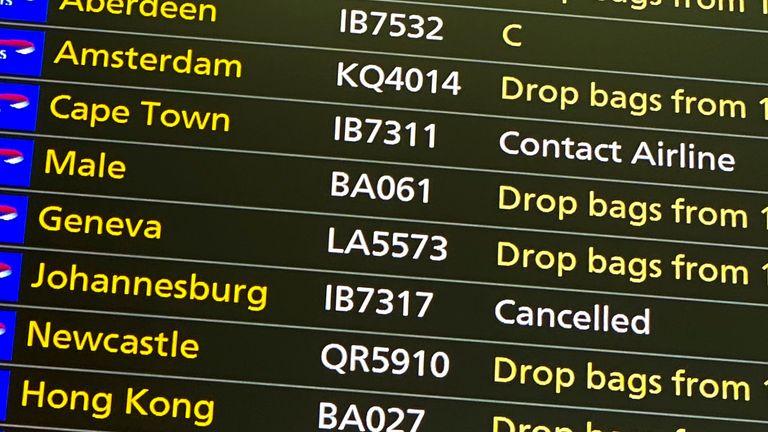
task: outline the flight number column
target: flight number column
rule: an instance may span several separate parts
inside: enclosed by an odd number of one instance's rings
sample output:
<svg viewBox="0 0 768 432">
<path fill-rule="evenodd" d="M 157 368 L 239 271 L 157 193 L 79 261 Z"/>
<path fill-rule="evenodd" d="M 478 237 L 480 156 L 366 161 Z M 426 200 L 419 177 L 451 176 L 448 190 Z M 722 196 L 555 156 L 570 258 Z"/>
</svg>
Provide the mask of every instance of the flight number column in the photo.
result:
<svg viewBox="0 0 768 432">
<path fill-rule="evenodd" d="M 764 400 L 764 384 L 753 376 L 744 381 L 715 378 L 717 374 L 697 375 L 682 367 L 663 373 L 643 373 L 635 361 L 613 361 L 614 368 L 604 369 L 598 365 L 604 360 L 596 353 L 582 368 L 566 366 L 567 362 L 540 358 L 529 363 L 521 360 L 525 354 L 498 355 L 493 358 L 492 381 L 499 386 L 541 386 L 559 394 L 581 385 L 589 391 L 623 393 L 631 400 L 646 400 L 662 394 L 679 399 L 682 407 L 693 398 L 737 400 L 745 395 L 728 394 L 727 388 L 757 388 Z M 594 220 L 632 220 L 625 237 L 636 236 L 634 228 L 669 217 L 666 208 L 671 208 L 679 225 L 737 226 L 747 212 L 694 205 L 684 197 L 668 204 L 602 198 L 592 190 L 585 199 L 568 194 L 526 193 L 511 185 L 499 186 L 498 210 L 527 212 L 531 219 L 558 215 L 561 221 L 587 207 Z M 417 94 L 425 106 L 439 106 L 439 102 L 462 95 L 465 85 L 460 66 L 434 69 L 341 61 L 335 72 L 337 88 L 364 91 L 373 100 L 379 95 Z M 327 254 L 339 256 L 363 256 L 373 260 L 409 262 L 416 268 L 428 262 L 445 263 L 452 252 L 451 238 L 433 225 L 426 231 L 421 224 L 418 231 L 368 230 L 364 228 L 328 229 Z M 593 309 L 556 311 L 520 305 L 511 299 L 498 302 L 494 315 L 502 325 L 540 327 L 551 317 L 553 328 L 573 332 L 598 330 L 596 338 L 609 340 L 609 334 L 641 338 L 650 334 L 655 310 L 664 300 L 649 301 L 650 306 L 631 314 L 617 312 L 615 305 L 596 304 Z M 451 366 L 452 352 L 420 350 L 415 353 L 393 346 L 353 345 L 331 341 L 320 355 L 324 367 L 342 376 L 352 373 L 397 376 L 411 372 L 426 380 L 439 381 L 447 376 L 466 373 Z M 348 145 L 389 147 L 398 152 L 441 150 L 440 121 L 424 123 L 342 114 L 334 118 L 333 141 Z M 369 200 L 380 205 L 407 205 L 429 207 L 437 185 L 417 167 L 407 177 L 346 172 L 342 166 L 330 173 L 330 197 L 339 200 Z M 339 16 L 339 32 L 352 38 L 385 38 L 401 45 L 410 39 L 442 44 L 451 25 L 438 16 L 341 8 Z M 747 268 L 693 261 L 681 252 L 670 262 L 638 256 L 631 258 L 601 253 L 592 246 L 587 259 L 590 273 L 628 277 L 637 284 L 667 274 L 669 263 L 678 280 L 698 278 L 709 283 L 733 276 L 735 284 Z M 327 286 L 324 309 L 335 313 L 413 316 L 414 321 L 429 314 L 442 300 L 432 292 L 422 291 L 415 306 L 413 293 L 345 285 Z M 561 251 L 524 247 L 512 241 L 498 241 L 497 267 L 516 268 L 518 273 L 548 272 L 562 278 L 583 265 L 584 256 L 569 252 L 567 238 L 560 237 Z M 678 167 L 703 170 L 711 157 L 713 171 L 732 172 L 736 163 L 732 155 L 702 155 L 693 144 L 670 150 L 660 141 L 655 149 L 647 142 L 636 149 L 632 163 L 647 163 L 672 170 Z M 544 104 L 567 111 L 583 102 L 584 95 L 575 87 L 528 83 L 512 75 L 499 80 L 503 103 Z M 663 110 L 661 94 L 605 90 L 593 82 L 590 92 L 592 107 L 623 110 L 637 117 Z M 620 169 L 625 151 L 617 141 L 594 147 L 568 139 L 542 144 L 574 161 L 599 161 Z M 342 406 L 326 400 L 319 407 L 319 423 L 322 430 L 340 430 L 348 419 L 359 419 L 360 430 L 376 430 L 376 424 L 364 421 L 386 411 L 386 406 Z M 713 115 L 718 108 L 725 114 L 729 102 L 691 96 L 680 88 L 671 97 L 677 113 Z M 521 139 L 518 132 L 508 132 L 499 139 L 500 148 L 508 155 L 544 156 L 548 150 L 532 139 Z M 494 415 L 488 430 L 570 430 L 566 425 L 526 424 L 522 415 Z M 510 24 L 500 32 L 504 43 L 511 48 L 522 47 L 521 24 Z M 626 430 L 637 425 L 601 423 L 597 414 L 578 430 Z M 650 410 L 646 425 L 660 424 Z M 422 422 L 420 411 L 412 424 L 415 431 Z M 435 118 L 442 118 L 440 110 L 434 110 Z M 683 426 L 668 430 L 687 431 Z M 670 359 L 666 364 L 684 364 Z M 498 99 L 498 92 L 487 97 Z"/>
</svg>

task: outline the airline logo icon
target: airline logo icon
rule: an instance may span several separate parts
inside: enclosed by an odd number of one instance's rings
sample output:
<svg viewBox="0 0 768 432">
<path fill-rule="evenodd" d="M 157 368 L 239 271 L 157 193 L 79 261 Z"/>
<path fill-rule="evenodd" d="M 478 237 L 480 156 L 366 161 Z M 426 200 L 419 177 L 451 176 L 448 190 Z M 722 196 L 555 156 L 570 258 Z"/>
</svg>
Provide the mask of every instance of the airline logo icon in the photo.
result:
<svg viewBox="0 0 768 432">
<path fill-rule="evenodd" d="M 17 219 L 19 215 L 18 211 L 15 207 L 0 205 L 0 220 L 5 221 L 11 221 Z"/>
<path fill-rule="evenodd" d="M 18 302 L 21 279 L 22 259 L 22 255 L 17 253 L 12 253 L 0 252 L 0 302 L 10 302 L 14 303 Z"/>
<path fill-rule="evenodd" d="M 47 19 L 48 5 L 48 0 L 0 0 L 0 20 L 26 21 L 33 22 L 45 22 Z"/>
<path fill-rule="evenodd" d="M 31 42 L 26 40 L 4 39 L 0 39 L 0 47 L 2 47 L 3 56 L 7 58 L 7 53 L 9 49 L 14 51 L 18 54 L 27 55 L 35 52 L 35 44 Z"/>
<path fill-rule="evenodd" d="M 20 244 L 24 242 L 26 225 L 26 220 L 28 205 L 28 199 L 22 196 L 0 195 L 0 243 L 5 243 Z"/>
<path fill-rule="evenodd" d="M 31 85 L 14 84 L 0 83 L 0 128 L 5 129 L 28 131 L 34 131 L 36 126 L 38 102 L 39 98 L 39 87 Z"/>
<path fill-rule="evenodd" d="M 16 313 L 9 311 L 0 311 L 0 361 L 11 361 L 13 357 L 13 345 L 15 333 L 16 321 Z"/>
<path fill-rule="evenodd" d="M 0 102 L 1 102 L 11 108 L 19 110 L 23 109 L 29 106 L 30 102 L 29 98 L 21 94 L 3 93 L 5 94 L 0 94 Z"/>
<path fill-rule="evenodd" d="M 6 29 L 0 28 L 0 73 L 5 74 L 32 76 L 40 76 L 42 71 L 45 36 L 43 32 L 36 31 L 16 30 Z"/>
<path fill-rule="evenodd" d="M 30 186 L 34 145 L 33 141 L 0 138 L 0 186 L 23 187 L 28 187 Z"/>
<path fill-rule="evenodd" d="M 24 161 L 24 156 L 22 152 L 16 150 L 10 149 L 0 149 L 0 157 L 2 157 L 2 161 L 7 164 L 16 165 Z"/>
</svg>

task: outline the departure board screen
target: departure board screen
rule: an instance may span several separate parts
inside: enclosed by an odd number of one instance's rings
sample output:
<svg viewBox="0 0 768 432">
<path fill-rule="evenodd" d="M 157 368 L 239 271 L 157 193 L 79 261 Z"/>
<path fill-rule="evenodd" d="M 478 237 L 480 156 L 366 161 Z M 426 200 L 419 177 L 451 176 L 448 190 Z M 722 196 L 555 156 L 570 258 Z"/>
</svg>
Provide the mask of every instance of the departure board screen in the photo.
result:
<svg viewBox="0 0 768 432">
<path fill-rule="evenodd" d="M 189 432 L 768 432 L 768 0 L 0 0 L 0 432 Z"/>
</svg>

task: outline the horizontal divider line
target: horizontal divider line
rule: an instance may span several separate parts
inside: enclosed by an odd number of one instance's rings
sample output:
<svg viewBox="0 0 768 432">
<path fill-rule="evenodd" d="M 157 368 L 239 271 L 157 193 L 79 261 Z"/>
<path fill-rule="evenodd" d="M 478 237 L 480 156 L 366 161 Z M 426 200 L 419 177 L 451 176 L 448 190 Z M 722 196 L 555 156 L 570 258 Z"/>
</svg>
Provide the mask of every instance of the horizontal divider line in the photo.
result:
<svg viewBox="0 0 768 432">
<path fill-rule="evenodd" d="M 0 79 L 10 79 L 25 82 L 44 83 L 101 88 L 113 88 L 165 93 L 171 93 L 240 99 L 308 104 L 324 106 L 335 106 L 408 112 L 426 113 L 430 114 L 493 119 L 537 122 L 608 128 L 661 132 L 680 134 L 692 134 L 732 138 L 760 140 L 768 140 L 768 136 L 701 131 L 669 129 L 665 128 L 579 121 L 548 118 L 541 118 L 482 113 L 441 110 L 421 108 L 404 107 L 317 100 L 227 93 L 165 88 L 89 82 L 36 78 L 0 75 Z"/>
<path fill-rule="evenodd" d="M 529 68 L 595 73 L 615 75 L 625 75 L 652 78 L 680 80 L 749 86 L 768 87 L 768 82 L 701 77 L 685 75 L 675 75 L 645 72 L 557 65 L 484 59 L 468 58 L 399 52 L 332 47 L 298 44 L 241 40 L 198 36 L 178 35 L 172 35 L 156 33 L 63 26 L 30 23 L 26 24 L 0 21 L 2 23 L 47 29 L 124 35 L 194 41 L 259 46 L 293 49 L 385 56 L 430 60 L 504 66 L 524 67 Z"/>
<path fill-rule="evenodd" d="M 88 137 L 84 137 L 11 131 L 2 131 L 0 134 L 18 136 L 38 138 L 93 142 L 163 148 L 168 148 L 225 153 L 268 156 L 301 159 L 333 161 L 369 164 L 398 166 L 462 172 L 517 175 L 530 177 L 553 178 L 570 180 L 637 185 L 643 185 L 656 187 L 681 188 L 721 192 L 729 192 L 762 195 L 768 195 L 768 191 L 748 189 L 716 187 L 685 184 L 668 183 L 593 177 L 541 173 L 521 171 L 431 164 L 380 160 L 350 158 L 316 155 L 238 149 L 219 147 L 204 147 L 188 145 Z"/>
<path fill-rule="evenodd" d="M 533 233 L 578 237 L 615 239 L 620 240 L 700 246 L 764 251 L 768 251 L 768 246 L 762 246 L 733 244 L 676 239 L 630 236 L 588 232 L 566 231 L 469 223 L 390 217 L 384 216 L 328 212 L 305 210 L 223 204 L 148 198 L 66 192 L 10 187 L 0 187 L 0 191 L 42 195 L 49 195 L 135 202 L 179 206 L 189 206 L 222 209 L 245 211 L 277 213 L 323 217 L 335 217 L 347 219 L 359 219 L 400 223 L 424 224 L 429 225 L 490 230 Z"/>
<path fill-rule="evenodd" d="M 183 263 L 260 269 L 328 274 L 336 276 L 342 275 L 425 282 L 444 283 L 456 285 L 469 285 L 493 287 L 502 287 L 544 291 L 640 298 L 710 304 L 764 308 L 768 308 L 768 304 L 734 301 L 656 295 L 646 294 L 577 289 L 557 287 L 492 282 L 429 277 L 408 275 L 398 275 L 390 273 L 374 273 L 339 270 L 247 263 L 160 256 L 156 256 L 103 252 L 81 250 L 38 247 L 26 245 L 0 244 L 0 248 L 27 251 L 55 253 L 73 255 L 99 256 L 104 257 Z"/>
<path fill-rule="evenodd" d="M 767 34 L 768 30 L 750 28 L 719 26 L 678 22 L 673 22 L 646 20 L 575 14 L 526 10 L 457 4 L 439 3 L 433 3 L 420 1 L 406 0 L 366 0 L 372 2 L 399 4 L 406 4 L 444 8 L 462 9 L 495 12 L 535 15 L 572 19 L 582 19 L 604 21 L 677 27 L 692 28 L 725 31 Z"/>
<path fill-rule="evenodd" d="M 768 361 L 749 360 L 739 359 L 671 354 L 623 350 L 618 350 L 560 345 L 514 342 L 509 341 L 469 338 L 400 333 L 339 328 L 256 322 L 180 316 L 111 311 L 69 308 L 0 302 L 0 307 L 7 308 L 99 315 L 114 317 L 122 317 L 191 322 L 291 330 L 308 331 L 324 333 L 342 333 L 358 335 L 386 337 L 471 344 L 479 344 L 518 347 L 551 350 L 585 352 L 615 355 L 631 356 L 724 363 L 735 363 L 749 365 L 768 366 Z"/>
<path fill-rule="evenodd" d="M 452 402 L 461 402 L 541 408 L 575 411 L 582 411 L 636 415 L 649 417 L 653 416 L 669 418 L 678 418 L 715 421 L 750 424 L 768 425 L 768 420 L 725 417 L 660 412 L 567 405 L 478 398 L 447 396 L 436 395 L 359 389 L 355 388 L 331 387 L 251 381 L 183 376 L 88 369 L 14 363 L 0 362 L 0 367 L 19 369 L 27 369 L 115 376 L 208 383 L 213 384 L 221 384 L 301 390 L 324 392 L 337 392 L 364 395 L 374 395 L 388 397 L 416 398 Z"/>
</svg>

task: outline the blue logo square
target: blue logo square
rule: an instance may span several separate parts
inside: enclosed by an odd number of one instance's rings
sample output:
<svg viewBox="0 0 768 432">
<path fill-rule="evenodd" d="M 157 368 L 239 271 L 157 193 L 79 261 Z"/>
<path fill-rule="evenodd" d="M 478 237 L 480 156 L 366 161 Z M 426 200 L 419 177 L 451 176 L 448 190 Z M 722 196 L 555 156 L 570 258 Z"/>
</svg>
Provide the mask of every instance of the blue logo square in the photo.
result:
<svg viewBox="0 0 768 432">
<path fill-rule="evenodd" d="M 5 421 L 7 418 L 7 411 L 8 399 L 10 384 L 10 371 L 4 370 L 0 370 L 0 421 Z"/>
<path fill-rule="evenodd" d="M 23 256 L 19 253 L 0 252 L 0 301 L 5 302 L 18 302 L 21 279 Z"/>
<path fill-rule="evenodd" d="M 26 225 L 26 221 L 28 210 L 28 198 L 21 196 L 0 195 L 0 243 L 7 243 L 20 244 L 24 243 Z"/>
<path fill-rule="evenodd" d="M 45 34 L 39 31 L 13 30 L 11 29 L 0 28 L 0 73 L 5 74 L 32 76 L 40 76 L 42 71 Z"/>
<path fill-rule="evenodd" d="M 0 129 L 6 129 L 27 131 L 31 132 L 35 130 L 37 117 L 39 97 L 39 87 L 31 85 L 0 83 Z"/>
<path fill-rule="evenodd" d="M 25 140 L 6 139 L 0 138 L 0 185 L 4 186 L 19 187 L 30 187 L 33 153 L 34 145 L 33 141 Z"/>
<path fill-rule="evenodd" d="M 5 20 L 21 21 L 46 22 L 48 10 L 48 0 L 0 0 L 0 19 Z"/>
<path fill-rule="evenodd" d="M 11 361 L 13 357 L 13 347 L 15 335 L 16 319 L 16 312 L 8 311 L 0 311 L 0 361 Z"/>
</svg>

